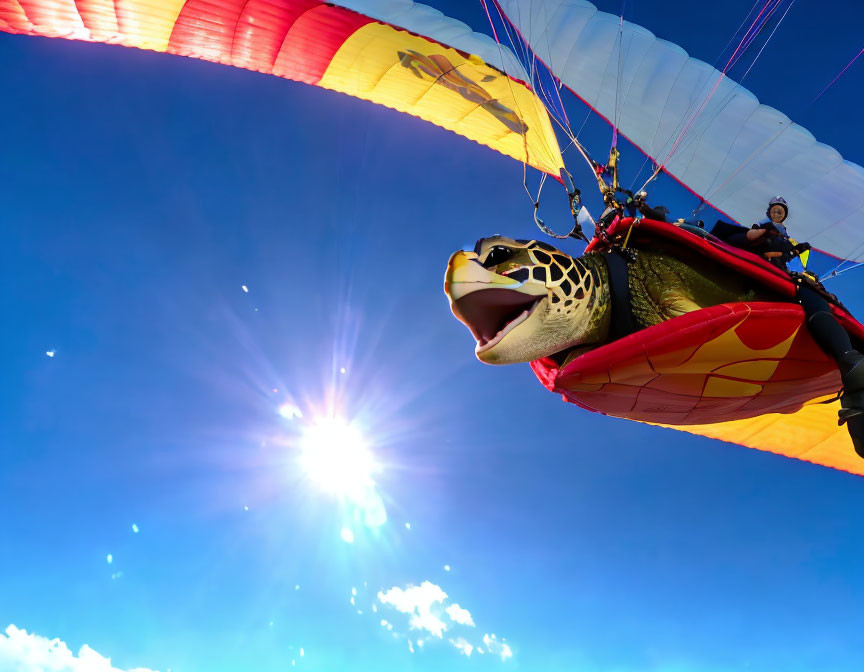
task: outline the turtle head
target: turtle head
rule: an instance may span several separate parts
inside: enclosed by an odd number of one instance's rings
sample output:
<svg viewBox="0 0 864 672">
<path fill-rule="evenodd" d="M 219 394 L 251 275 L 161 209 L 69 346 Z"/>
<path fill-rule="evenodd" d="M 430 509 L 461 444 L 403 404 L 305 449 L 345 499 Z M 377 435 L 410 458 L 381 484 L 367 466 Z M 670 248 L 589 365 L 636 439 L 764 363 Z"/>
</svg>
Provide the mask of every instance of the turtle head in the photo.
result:
<svg viewBox="0 0 864 672">
<path fill-rule="evenodd" d="M 542 242 L 518 240 L 496 236 L 479 240 L 472 251 L 458 251 L 450 257 L 445 277 L 445 289 L 454 315 L 470 329 L 476 340 L 475 353 L 482 362 L 493 364 L 507 364 L 532 361 L 590 342 L 599 336 L 595 332 L 608 330 L 608 318 L 597 296 L 608 299 L 588 265 Z"/>
</svg>

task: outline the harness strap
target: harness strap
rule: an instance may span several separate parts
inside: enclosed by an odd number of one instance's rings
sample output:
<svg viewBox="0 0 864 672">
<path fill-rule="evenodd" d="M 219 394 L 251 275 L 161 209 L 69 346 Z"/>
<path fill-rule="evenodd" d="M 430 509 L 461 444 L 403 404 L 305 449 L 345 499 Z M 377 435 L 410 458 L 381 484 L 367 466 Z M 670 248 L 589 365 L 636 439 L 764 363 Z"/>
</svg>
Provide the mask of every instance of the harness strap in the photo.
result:
<svg viewBox="0 0 864 672">
<path fill-rule="evenodd" d="M 616 340 L 633 333 L 638 330 L 633 316 L 629 283 L 629 273 L 628 262 L 625 257 L 616 251 L 612 251 L 603 255 L 607 265 L 611 300 L 611 311 L 610 340 Z"/>
</svg>

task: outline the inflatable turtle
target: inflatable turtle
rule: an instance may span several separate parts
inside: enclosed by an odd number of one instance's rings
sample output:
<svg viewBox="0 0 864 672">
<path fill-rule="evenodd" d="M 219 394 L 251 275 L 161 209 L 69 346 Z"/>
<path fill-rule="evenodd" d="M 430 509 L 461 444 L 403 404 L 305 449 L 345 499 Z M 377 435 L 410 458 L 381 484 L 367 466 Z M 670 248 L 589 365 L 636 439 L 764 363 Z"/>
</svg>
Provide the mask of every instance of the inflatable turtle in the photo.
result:
<svg viewBox="0 0 864 672">
<path fill-rule="evenodd" d="M 815 344 L 804 322 L 803 309 L 794 301 L 796 278 L 749 253 L 730 246 L 706 234 L 655 221 L 625 219 L 609 229 L 606 241 L 592 241 L 583 257 L 575 258 L 543 242 L 493 237 L 479 240 L 474 250 L 454 253 L 448 265 L 444 286 L 454 315 L 469 327 L 476 340 L 475 354 L 483 362 L 494 364 L 529 362 L 538 378 L 549 390 L 588 410 L 622 418 L 668 426 L 798 458 L 864 475 L 864 463 L 855 453 L 847 432 L 836 424 L 841 378 L 835 363 Z M 834 315 L 854 338 L 864 343 L 864 328 L 831 296 Z"/>
</svg>

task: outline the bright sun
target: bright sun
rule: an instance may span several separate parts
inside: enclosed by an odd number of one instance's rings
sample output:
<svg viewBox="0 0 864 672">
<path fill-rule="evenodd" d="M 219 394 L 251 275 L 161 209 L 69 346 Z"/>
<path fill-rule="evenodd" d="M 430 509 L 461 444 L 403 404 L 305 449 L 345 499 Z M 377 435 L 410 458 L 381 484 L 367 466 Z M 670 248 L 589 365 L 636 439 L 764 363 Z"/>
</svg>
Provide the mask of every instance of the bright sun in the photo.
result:
<svg viewBox="0 0 864 672">
<path fill-rule="evenodd" d="M 323 417 L 317 419 L 303 430 L 300 445 L 300 462 L 308 477 L 324 489 L 334 494 L 358 499 L 373 486 L 373 474 L 379 471 L 380 467 L 373 457 L 359 428 L 337 417 Z"/>
</svg>

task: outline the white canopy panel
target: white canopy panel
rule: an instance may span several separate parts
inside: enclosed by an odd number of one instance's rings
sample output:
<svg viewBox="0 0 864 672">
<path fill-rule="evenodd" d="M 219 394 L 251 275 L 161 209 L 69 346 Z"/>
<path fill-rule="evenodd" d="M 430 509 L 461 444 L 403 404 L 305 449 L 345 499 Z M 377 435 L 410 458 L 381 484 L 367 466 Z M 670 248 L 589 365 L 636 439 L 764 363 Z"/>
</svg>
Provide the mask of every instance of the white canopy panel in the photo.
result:
<svg viewBox="0 0 864 672">
<path fill-rule="evenodd" d="M 688 55 L 683 49 L 630 22 L 623 23 L 619 50 L 619 17 L 602 12 L 585 0 L 498 0 L 502 9 L 537 55 L 564 84 L 611 123 L 617 116 L 619 132 L 656 161 L 664 164 L 666 171 L 705 200 L 745 226 L 763 217 L 769 200 L 780 194 L 790 203 L 788 226 L 791 236 L 839 258 L 864 262 L 864 168 L 846 160 L 830 146 L 817 142 L 813 135 L 777 110 L 761 104 L 752 93 L 711 66 Z"/>
</svg>

